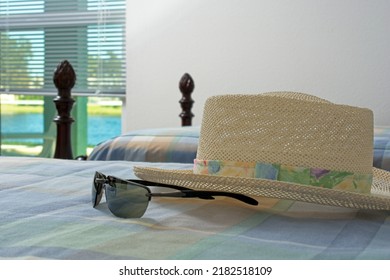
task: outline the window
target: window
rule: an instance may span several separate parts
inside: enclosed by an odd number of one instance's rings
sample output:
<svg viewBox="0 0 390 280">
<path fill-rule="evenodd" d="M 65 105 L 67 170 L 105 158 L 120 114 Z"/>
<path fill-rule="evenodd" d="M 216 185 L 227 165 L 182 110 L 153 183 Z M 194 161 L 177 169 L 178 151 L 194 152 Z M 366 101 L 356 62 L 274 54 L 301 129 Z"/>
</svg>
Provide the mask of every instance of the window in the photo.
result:
<svg viewBox="0 0 390 280">
<path fill-rule="evenodd" d="M 0 58 L 0 76 L 0 90 L 5 93 L 27 94 L 51 91 L 53 86 L 52 79 L 53 72 L 58 63 L 64 59 L 69 60 L 78 74 L 77 83 L 73 91 L 78 94 L 123 95 L 125 91 L 124 27 L 125 15 L 125 0 L 66 0 L 40 0 L 32 1 L 10 0 L 1 0 L 0 5 Z"/>
<path fill-rule="evenodd" d="M 120 100 L 125 94 L 125 0 L 0 0 L 0 87 L 1 101 L 9 103 L 16 100 L 31 100 L 28 105 L 43 103 L 43 120 L 36 120 L 42 123 L 42 134 L 46 133 L 52 122 L 52 118 L 54 114 L 52 100 L 56 92 L 52 79 L 53 73 L 59 62 L 65 59 L 71 63 L 77 75 L 77 82 L 71 93 L 75 96 L 88 96 L 88 102 L 79 97 L 76 101 L 78 107 L 74 113 L 79 115 L 75 126 L 81 126 L 79 133 L 87 131 L 82 123 L 87 111 L 87 103 L 105 103 Z M 7 139 L 6 135 L 3 131 L 7 125 L 2 117 L 1 125 L 2 139 Z"/>
</svg>

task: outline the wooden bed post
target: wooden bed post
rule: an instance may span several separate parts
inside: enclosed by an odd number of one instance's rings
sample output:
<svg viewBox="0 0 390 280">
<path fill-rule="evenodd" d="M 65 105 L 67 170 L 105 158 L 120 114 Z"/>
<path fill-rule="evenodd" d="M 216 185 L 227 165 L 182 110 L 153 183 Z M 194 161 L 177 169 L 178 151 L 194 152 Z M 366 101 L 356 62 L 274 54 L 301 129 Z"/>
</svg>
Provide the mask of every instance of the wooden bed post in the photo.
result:
<svg viewBox="0 0 390 280">
<path fill-rule="evenodd" d="M 191 97 L 191 95 L 194 89 L 194 82 L 191 76 L 187 73 L 185 73 L 182 77 L 179 83 L 179 88 L 182 94 L 182 98 L 179 102 L 181 105 L 182 111 L 180 115 L 179 115 L 182 121 L 182 126 L 191 126 L 192 124 L 192 119 L 194 115 L 191 111 L 194 102 Z"/>
<path fill-rule="evenodd" d="M 71 124 L 75 121 L 70 115 L 73 105 L 75 101 L 71 96 L 71 90 L 75 84 L 76 80 L 76 75 L 74 70 L 70 63 L 66 59 L 58 65 L 53 77 L 53 81 L 58 91 L 58 96 L 54 100 L 55 105 L 57 109 L 58 115 L 54 119 L 54 121 L 57 125 L 57 130 L 56 147 L 55 151 L 54 158 L 65 159 L 73 159 L 71 143 Z"/>
</svg>

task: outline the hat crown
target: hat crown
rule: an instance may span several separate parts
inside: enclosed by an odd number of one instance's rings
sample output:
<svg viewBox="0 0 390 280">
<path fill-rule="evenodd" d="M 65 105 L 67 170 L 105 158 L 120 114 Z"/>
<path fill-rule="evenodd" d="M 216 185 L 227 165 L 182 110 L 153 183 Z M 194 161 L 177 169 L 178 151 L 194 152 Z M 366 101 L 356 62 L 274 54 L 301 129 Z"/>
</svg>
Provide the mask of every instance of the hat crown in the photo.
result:
<svg viewBox="0 0 390 280">
<path fill-rule="evenodd" d="M 361 174 L 372 174 L 373 120 L 372 111 L 368 109 L 336 104 L 314 96 L 300 93 L 288 92 L 247 95 L 228 95 L 214 96 L 208 99 L 205 105 L 197 156 L 197 160 L 214 160 L 244 162 L 259 162 L 351 172 Z"/>
<path fill-rule="evenodd" d="M 231 192 L 248 195 L 294 200 L 331 205 L 365 209 L 390 210 L 390 172 L 372 168 L 373 134 L 373 115 L 371 110 L 349 106 L 333 104 L 329 101 L 305 94 L 286 92 L 257 95 L 226 95 L 210 97 L 206 102 L 199 141 L 197 157 L 194 161 L 193 170 L 177 170 L 142 167 L 135 168 L 135 174 L 143 180 L 175 185 L 195 189 Z"/>
</svg>

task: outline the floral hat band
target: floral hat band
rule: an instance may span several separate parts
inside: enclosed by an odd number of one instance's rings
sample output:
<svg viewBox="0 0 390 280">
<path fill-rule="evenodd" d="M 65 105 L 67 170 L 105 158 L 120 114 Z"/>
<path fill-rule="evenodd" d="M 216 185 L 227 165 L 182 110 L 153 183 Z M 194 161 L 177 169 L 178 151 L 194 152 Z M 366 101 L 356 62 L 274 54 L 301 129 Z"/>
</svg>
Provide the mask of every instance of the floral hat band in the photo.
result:
<svg viewBox="0 0 390 280">
<path fill-rule="evenodd" d="M 241 177 L 263 179 L 294 183 L 319 187 L 364 193 L 370 193 L 373 176 L 372 174 L 355 174 L 351 172 L 329 170 L 318 168 L 311 168 L 292 166 L 281 164 L 273 164 L 257 162 L 253 163 L 238 162 L 214 160 L 200 160 L 194 159 L 194 174 L 222 176 Z"/>
</svg>

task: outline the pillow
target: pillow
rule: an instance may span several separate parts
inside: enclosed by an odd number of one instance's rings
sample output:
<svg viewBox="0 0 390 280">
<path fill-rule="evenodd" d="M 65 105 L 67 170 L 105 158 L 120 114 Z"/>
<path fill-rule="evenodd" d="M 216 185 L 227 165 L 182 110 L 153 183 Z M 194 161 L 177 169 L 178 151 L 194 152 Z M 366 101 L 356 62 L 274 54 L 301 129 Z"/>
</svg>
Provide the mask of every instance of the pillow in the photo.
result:
<svg viewBox="0 0 390 280">
<path fill-rule="evenodd" d="M 165 128 L 153 129 L 148 129 L 133 131 L 123 135 L 110 139 L 99 144 L 95 147 L 88 158 L 90 160 L 123 160 L 130 161 L 153 162 L 165 162 L 188 163 L 192 163 L 196 156 L 200 127 L 195 126 L 193 127 Z"/>
<path fill-rule="evenodd" d="M 378 168 L 384 169 L 390 171 L 390 127 L 380 126 L 375 126 L 374 131 L 374 156 L 373 165 Z"/>
<path fill-rule="evenodd" d="M 90 160 L 121 160 L 151 162 L 165 162 L 192 163 L 196 156 L 200 129 L 199 125 L 192 127 L 166 128 L 138 130 L 110 139 L 97 145 L 88 158 Z M 374 143 L 373 166 L 390 171 L 390 126 L 375 126 L 374 131 Z"/>
</svg>

